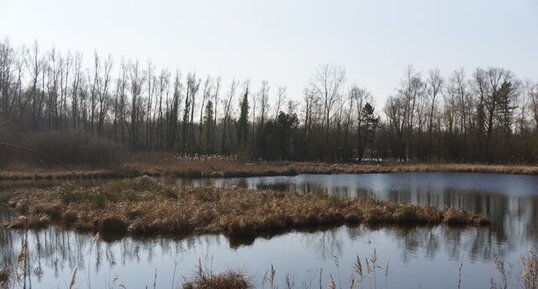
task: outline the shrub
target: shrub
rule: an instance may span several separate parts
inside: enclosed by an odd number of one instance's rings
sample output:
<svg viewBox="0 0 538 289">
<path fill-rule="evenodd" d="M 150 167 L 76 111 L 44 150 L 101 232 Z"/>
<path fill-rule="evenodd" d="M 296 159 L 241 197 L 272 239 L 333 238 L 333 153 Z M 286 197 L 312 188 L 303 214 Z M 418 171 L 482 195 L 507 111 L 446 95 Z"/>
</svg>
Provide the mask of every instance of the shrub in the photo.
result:
<svg viewBox="0 0 538 289">
<path fill-rule="evenodd" d="M 116 155 L 119 151 L 116 145 L 102 138 L 95 137 L 85 133 L 81 132 L 49 131 L 51 132 L 42 132 L 25 135 L 19 135 L 16 137 L 10 137 L 6 142 L 31 149 L 50 157 L 66 165 L 86 166 L 95 167 L 109 167 L 117 164 L 118 159 Z M 56 162 L 45 157 L 31 152 L 12 148 L 0 148 L 0 165 L 6 166 L 11 164 L 23 162 L 34 165 L 59 166 Z"/>
</svg>

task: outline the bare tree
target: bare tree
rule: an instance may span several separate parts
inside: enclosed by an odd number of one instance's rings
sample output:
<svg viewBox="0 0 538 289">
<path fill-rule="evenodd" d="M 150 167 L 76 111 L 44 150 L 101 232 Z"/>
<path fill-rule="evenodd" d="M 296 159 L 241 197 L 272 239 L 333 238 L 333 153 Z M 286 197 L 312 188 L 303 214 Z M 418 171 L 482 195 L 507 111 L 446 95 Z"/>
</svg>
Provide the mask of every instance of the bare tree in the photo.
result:
<svg viewBox="0 0 538 289">
<path fill-rule="evenodd" d="M 408 110 L 406 107 L 407 105 L 404 99 L 400 97 L 391 96 L 387 100 L 384 111 L 389 121 L 389 126 L 393 131 L 395 138 L 391 143 L 393 155 L 401 160 L 406 160 L 407 158 L 405 143 L 406 122 Z"/>
<path fill-rule="evenodd" d="M 216 131 L 218 112 L 217 107 L 218 109 L 219 96 L 221 83 L 221 79 L 219 76 L 216 81 L 213 97 L 214 113 L 214 122 L 212 126 L 212 143 L 211 147 L 213 152 L 215 151 Z"/>
<path fill-rule="evenodd" d="M 258 93 L 258 96 L 260 104 L 260 127 L 262 127 L 263 128 L 265 121 L 267 117 L 267 113 L 269 109 L 269 91 L 270 89 L 268 81 L 262 81 L 262 83 L 260 89 Z"/>
<path fill-rule="evenodd" d="M 356 108 L 357 124 L 357 144 L 358 158 L 360 162 L 363 157 L 366 147 L 368 141 L 369 133 L 369 115 L 364 111 L 366 104 L 372 105 L 373 98 L 370 92 L 365 89 L 353 86 L 349 93 L 351 98 L 355 104 Z"/>
<path fill-rule="evenodd" d="M 538 83 L 530 85 L 527 92 L 530 100 L 530 107 L 533 115 L 535 126 L 535 130 L 538 134 Z"/>
<path fill-rule="evenodd" d="M 12 95 L 13 76 L 15 65 L 15 57 L 16 57 L 14 49 L 10 46 L 9 42 L 6 38 L 3 42 L 0 42 L 0 111 L 3 115 L 7 117 L 11 113 L 12 105 L 12 98 L 14 98 Z"/>
<path fill-rule="evenodd" d="M 287 91 L 286 87 L 279 87 L 277 93 L 277 100 L 275 110 L 275 114 L 274 118 L 276 119 L 278 116 L 282 108 L 281 107 L 282 105 L 286 103 Z"/>
<path fill-rule="evenodd" d="M 110 101 L 110 94 L 111 72 L 113 61 L 110 56 L 103 62 L 103 76 L 98 83 L 97 93 L 98 107 L 98 112 L 97 133 L 100 137 L 104 134 L 105 124 L 105 118 L 109 109 Z"/>
<path fill-rule="evenodd" d="M 429 77 L 427 81 L 428 89 L 429 106 L 428 123 L 428 134 L 430 150 L 433 145 L 433 132 L 434 120 L 438 107 L 438 102 L 439 96 L 443 90 L 444 80 L 440 73 L 439 69 L 429 71 Z"/>
<path fill-rule="evenodd" d="M 157 79 L 154 73 L 154 68 L 150 61 L 148 61 L 146 73 L 146 109 L 145 132 L 145 150 L 152 150 L 153 140 L 153 122 L 154 124 L 153 117 L 154 116 L 153 109 L 153 104 L 154 100 L 153 98 L 156 92 L 157 86 Z"/>
<path fill-rule="evenodd" d="M 39 54 L 39 47 L 36 41 L 32 50 L 32 53 L 28 60 L 28 64 L 31 78 L 31 101 L 32 107 L 31 105 L 32 112 L 31 110 L 33 129 L 36 130 L 39 128 L 39 121 L 41 116 L 43 100 L 43 94 L 40 92 L 38 87 L 40 76 L 44 74 L 43 71 L 43 67 L 44 65 Z"/>
<path fill-rule="evenodd" d="M 131 99 L 130 134 L 130 139 L 131 147 L 136 150 L 138 147 L 138 133 L 139 129 L 138 127 L 142 112 L 141 111 L 142 103 L 141 94 L 142 92 L 144 79 L 141 72 L 139 68 L 139 64 L 140 63 L 136 62 L 131 65 L 129 71 L 129 79 Z"/>
<path fill-rule="evenodd" d="M 223 152 L 227 152 L 226 139 L 228 124 L 230 116 L 231 110 L 231 106 L 235 92 L 237 84 L 238 83 L 234 80 L 233 80 L 230 86 L 227 97 L 224 101 L 223 105 L 224 107 L 224 111 L 223 126 L 222 131 L 223 129 L 222 138 L 221 149 Z"/>
<path fill-rule="evenodd" d="M 398 91 L 399 98 L 401 99 L 398 103 L 403 110 L 403 117 L 404 127 L 403 136 L 405 144 L 404 160 L 407 160 L 410 156 L 410 147 L 412 146 L 413 138 L 413 131 L 416 119 L 417 103 L 422 98 L 423 98 L 426 92 L 426 86 L 422 79 L 420 74 L 416 72 L 412 66 L 409 66 L 405 71 L 405 75 L 401 82 L 400 88 Z"/>
<path fill-rule="evenodd" d="M 209 75 L 204 83 L 204 87 L 202 95 L 202 99 L 200 113 L 199 124 L 198 139 L 198 143 L 197 147 L 199 152 L 201 152 L 205 149 L 202 149 L 202 139 L 204 114 L 205 102 L 210 99 L 212 86 L 211 78 Z"/>
<path fill-rule="evenodd" d="M 169 150 L 173 150 L 175 146 L 175 143 L 177 139 L 177 135 L 179 116 L 179 106 L 181 101 L 182 93 L 181 75 L 180 75 L 179 71 L 176 71 L 173 89 L 172 101 L 170 110 L 168 118 L 168 125 L 167 142 Z"/>
<path fill-rule="evenodd" d="M 184 112 L 183 116 L 182 139 L 182 147 L 183 152 L 187 152 L 191 148 L 194 146 L 194 139 L 193 122 L 194 116 L 195 98 L 199 88 L 201 80 L 197 79 L 195 74 L 187 74 L 187 84 L 185 100 Z"/>
<path fill-rule="evenodd" d="M 311 84 L 312 86 L 312 90 L 316 96 L 321 100 L 323 111 L 322 121 L 324 128 L 324 133 L 325 141 L 327 144 L 329 137 L 329 130 L 331 118 L 335 112 L 333 111 L 335 104 L 342 98 L 342 90 L 345 79 L 345 71 L 342 67 L 325 65 L 319 67 L 315 74 Z"/>
<path fill-rule="evenodd" d="M 158 108 L 157 116 L 158 138 L 157 143 L 158 147 L 162 150 L 165 137 L 164 126 L 165 128 L 165 116 L 163 112 L 163 98 L 167 104 L 170 90 L 170 74 L 167 69 L 163 69 L 160 74 L 159 78 L 158 89 L 159 94 L 158 95 L 157 110 Z"/>
<path fill-rule="evenodd" d="M 74 72 L 73 79 L 71 87 L 71 103 L 72 119 L 73 129 L 77 129 L 79 125 L 80 107 L 81 82 L 81 80 L 83 77 L 82 69 L 81 65 L 82 61 L 82 55 L 77 53 L 74 57 Z"/>
</svg>

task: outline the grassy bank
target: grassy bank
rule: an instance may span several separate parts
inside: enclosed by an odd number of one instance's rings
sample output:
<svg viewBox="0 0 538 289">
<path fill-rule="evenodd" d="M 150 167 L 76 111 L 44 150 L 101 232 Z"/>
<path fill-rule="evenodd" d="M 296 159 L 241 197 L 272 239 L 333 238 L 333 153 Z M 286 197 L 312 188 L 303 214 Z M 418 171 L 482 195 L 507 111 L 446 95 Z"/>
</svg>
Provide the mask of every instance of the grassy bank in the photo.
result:
<svg viewBox="0 0 538 289">
<path fill-rule="evenodd" d="M 47 168 L 41 168 L 33 166 L 21 166 L 0 169 L 0 180 L 65 179 L 128 178 L 146 175 L 155 176 L 188 177 L 192 178 L 209 177 L 237 177 L 315 174 L 356 173 L 387 173 L 410 172 L 463 172 L 538 175 L 538 166 L 524 165 L 497 165 L 475 164 L 395 163 L 363 164 L 336 164 L 317 162 L 245 162 L 229 157 L 210 156 L 192 157 L 182 157 L 164 154 L 141 154 L 127 156 L 113 168 L 104 169 L 72 167 L 73 173 L 63 169 Z"/>
<path fill-rule="evenodd" d="M 373 173 L 389 173 L 412 172 L 454 172 L 477 173 L 519 174 L 526 175 L 538 175 L 538 166 L 522 165 L 498 165 L 476 164 L 441 164 L 431 163 L 393 163 L 371 164 L 338 164 L 316 163 L 294 163 L 293 168 L 297 171 L 303 174 L 324 174 L 345 173 L 350 174 Z"/>
<path fill-rule="evenodd" d="M 195 178 L 210 177 L 238 177 L 261 176 L 297 175 L 298 173 L 291 164 L 285 163 L 279 163 L 261 162 L 249 163 L 232 159 L 210 158 L 187 159 L 164 155 L 155 154 L 131 157 L 115 167 L 110 169 L 82 168 L 84 167 L 72 168 L 72 173 L 61 168 L 43 168 L 28 166 L 22 166 L 14 168 L 0 169 L 0 180 L 7 180 L 74 179 L 100 179 L 130 178 L 142 176 L 158 176 L 181 177 Z"/>
<path fill-rule="evenodd" d="M 42 227 L 54 224 L 63 224 L 77 230 L 124 234 L 142 235 L 159 234 L 182 235 L 208 233 L 223 233 L 230 236 L 255 236 L 262 233 L 269 233 L 306 227 L 364 223 L 377 224 L 453 224 L 482 225 L 488 224 L 488 220 L 482 216 L 454 209 L 440 210 L 431 207 L 367 200 L 340 198 L 322 195 L 236 189 L 194 188 L 169 186 L 156 183 L 146 178 L 138 178 L 134 180 L 113 182 L 94 187 L 82 187 L 68 185 L 46 190 L 34 189 L 12 197 L 9 201 L 10 205 L 26 216 L 10 220 L 7 225 L 13 228 Z"/>
</svg>

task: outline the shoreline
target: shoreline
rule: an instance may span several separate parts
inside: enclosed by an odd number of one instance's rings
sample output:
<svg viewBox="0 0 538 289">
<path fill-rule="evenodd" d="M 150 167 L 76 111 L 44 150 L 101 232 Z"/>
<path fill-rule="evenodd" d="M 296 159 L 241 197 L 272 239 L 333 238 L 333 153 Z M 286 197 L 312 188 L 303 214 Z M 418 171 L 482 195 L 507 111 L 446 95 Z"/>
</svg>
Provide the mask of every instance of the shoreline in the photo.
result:
<svg viewBox="0 0 538 289">
<path fill-rule="evenodd" d="M 410 173 L 414 172 L 479 173 L 526 175 L 538 175 L 538 166 L 524 165 L 494 165 L 472 164 L 454 164 L 404 163 L 370 164 L 339 164 L 308 162 L 274 163 L 260 162 L 248 163 L 235 162 L 228 164 L 220 164 L 222 168 L 214 168 L 212 163 L 203 163 L 190 166 L 179 164 L 175 165 L 165 164 L 161 165 L 150 163 L 128 163 L 121 169 L 77 169 L 74 174 L 67 171 L 56 171 L 48 172 L 44 170 L 33 171 L 27 170 L 9 171 L 5 170 L 0 172 L 0 180 L 16 181 L 21 180 L 64 180 L 87 179 L 130 179 L 143 176 L 158 177 L 194 178 L 192 179 L 207 178 L 261 177 L 266 176 L 295 176 L 301 174 L 357 174 L 380 173 Z"/>
</svg>

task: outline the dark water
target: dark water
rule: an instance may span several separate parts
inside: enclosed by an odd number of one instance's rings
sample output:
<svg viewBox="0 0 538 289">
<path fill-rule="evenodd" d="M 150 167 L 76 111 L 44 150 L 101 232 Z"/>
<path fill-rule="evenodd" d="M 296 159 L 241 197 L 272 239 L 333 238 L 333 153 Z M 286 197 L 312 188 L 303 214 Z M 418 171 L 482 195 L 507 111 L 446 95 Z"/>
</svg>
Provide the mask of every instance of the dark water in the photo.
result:
<svg viewBox="0 0 538 289">
<path fill-rule="evenodd" d="M 94 240 L 93 236 L 55 229 L 28 233 L 32 268 L 32 284 L 34 288 L 66 288 L 76 267 L 78 288 L 109 288 L 123 284 L 128 288 L 153 288 L 154 279 L 158 288 L 175 288 L 193 274 L 199 262 L 207 269 L 219 272 L 228 269 L 239 269 L 249 274 L 256 288 L 269 288 L 269 284 L 262 284 L 264 273 L 273 265 L 276 271 L 276 282 L 283 289 L 287 280 L 299 289 L 310 283 L 312 288 L 319 288 L 319 274 L 322 267 L 322 286 L 327 289 L 330 277 L 347 289 L 357 255 L 361 258 L 364 267 L 364 258 L 369 257 L 376 251 L 380 268 L 363 282 L 364 287 L 391 288 L 457 288 L 461 265 L 461 288 L 489 288 L 490 278 L 499 278 L 493 262 L 496 257 L 501 257 L 514 264 L 513 273 L 518 274 L 520 258 L 538 247 L 538 176 L 528 176 L 484 174 L 420 173 L 397 174 L 325 175 L 301 175 L 293 177 L 267 177 L 228 179 L 179 180 L 160 179 L 165 182 L 183 185 L 262 188 L 324 193 L 426 204 L 438 207 L 454 207 L 483 213 L 492 220 L 493 226 L 485 228 L 415 227 L 343 227 L 314 232 L 293 232 L 270 238 L 260 238 L 253 240 L 230 240 L 220 235 L 200 236 L 179 240 L 163 239 L 137 240 L 126 238 L 113 242 Z M 22 233 L 0 229 L 1 265 L 16 259 L 21 247 Z M 0 208 L 0 214 L 4 219 L 10 211 Z M 389 267 L 387 276 L 385 268 L 388 263 Z"/>
</svg>

